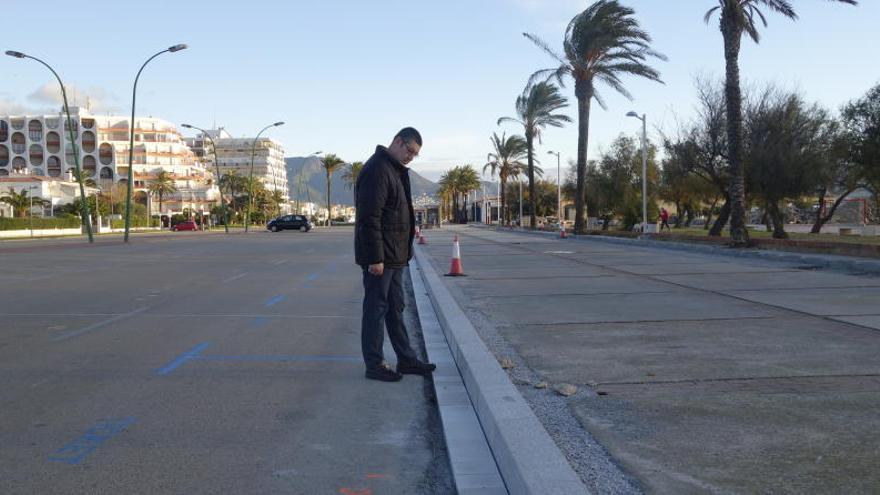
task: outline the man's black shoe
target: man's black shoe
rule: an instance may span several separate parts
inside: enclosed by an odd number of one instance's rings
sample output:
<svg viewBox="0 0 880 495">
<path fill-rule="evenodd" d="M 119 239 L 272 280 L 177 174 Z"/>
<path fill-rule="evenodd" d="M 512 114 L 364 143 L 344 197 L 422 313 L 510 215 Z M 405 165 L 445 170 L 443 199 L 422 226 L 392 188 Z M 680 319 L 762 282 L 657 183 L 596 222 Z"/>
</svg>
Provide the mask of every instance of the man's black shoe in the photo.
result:
<svg viewBox="0 0 880 495">
<path fill-rule="evenodd" d="M 365 377 L 368 379 L 390 382 L 400 381 L 402 378 L 402 374 L 394 371 L 386 363 L 382 363 L 380 366 L 373 368 L 368 368 L 365 373 Z"/>
<path fill-rule="evenodd" d="M 436 368 L 435 364 L 423 362 L 418 360 L 398 362 L 397 367 L 397 372 L 401 374 L 413 374 L 427 376 L 431 374 Z"/>
</svg>

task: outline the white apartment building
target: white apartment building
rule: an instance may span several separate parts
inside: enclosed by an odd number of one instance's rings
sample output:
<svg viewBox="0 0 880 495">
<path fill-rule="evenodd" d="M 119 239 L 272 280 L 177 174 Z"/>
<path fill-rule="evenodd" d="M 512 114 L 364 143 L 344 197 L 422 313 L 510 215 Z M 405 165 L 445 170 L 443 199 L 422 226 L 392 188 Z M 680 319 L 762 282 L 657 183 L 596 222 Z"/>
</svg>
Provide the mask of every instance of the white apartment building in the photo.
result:
<svg viewBox="0 0 880 495">
<path fill-rule="evenodd" d="M 256 141 L 256 150 L 254 154 L 254 138 L 235 138 L 222 128 L 215 130 L 208 130 L 208 135 L 215 142 L 219 172 L 222 175 L 234 169 L 240 177 L 248 177 L 250 173 L 251 162 L 253 154 L 254 177 L 258 178 L 269 191 L 280 191 L 285 202 L 289 200 L 289 192 L 283 144 L 267 137 L 262 137 Z M 197 156 L 212 170 L 214 170 L 214 156 L 211 149 L 211 143 L 201 132 L 196 138 L 187 138 L 186 142 Z"/>
<path fill-rule="evenodd" d="M 220 196 L 212 173 L 196 160 L 194 153 L 188 148 L 174 125 L 159 118 L 135 118 L 134 154 L 132 162 L 135 191 L 145 192 L 150 182 L 162 170 L 173 176 L 178 192 L 163 200 L 163 212 L 152 212 L 166 214 L 179 212 L 186 208 L 207 213 Z M 69 179 L 75 167 L 73 146 L 70 142 L 67 120 L 62 111 L 55 115 L 19 116 L 0 116 L 0 178 L 11 176 L 45 176 Z M 91 115 L 87 110 L 77 107 L 70 107 L 72 125 L 81 168 L 96 181 L 98 188 L 108 193 L 127 183 L 130 130 L 128 117 Z"/>
</svg>

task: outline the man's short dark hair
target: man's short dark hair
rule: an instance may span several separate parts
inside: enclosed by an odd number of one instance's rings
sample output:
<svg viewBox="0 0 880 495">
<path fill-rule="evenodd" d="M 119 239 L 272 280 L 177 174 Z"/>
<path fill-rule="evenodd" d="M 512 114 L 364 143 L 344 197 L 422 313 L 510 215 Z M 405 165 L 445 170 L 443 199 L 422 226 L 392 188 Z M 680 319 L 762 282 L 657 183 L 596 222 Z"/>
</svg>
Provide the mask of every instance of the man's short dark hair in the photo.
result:
<svg viewBox="0 0 880 495">
<path fill-rule="evenodd" d="M 416 142 L 421 148 L 422 144 L 422 138 L 419 132 L 415 128 L 411 127 L 405 127 L 398 132 L 395 136 L 395 138 L 399 137 L 405 142 Z"/>
</svg>

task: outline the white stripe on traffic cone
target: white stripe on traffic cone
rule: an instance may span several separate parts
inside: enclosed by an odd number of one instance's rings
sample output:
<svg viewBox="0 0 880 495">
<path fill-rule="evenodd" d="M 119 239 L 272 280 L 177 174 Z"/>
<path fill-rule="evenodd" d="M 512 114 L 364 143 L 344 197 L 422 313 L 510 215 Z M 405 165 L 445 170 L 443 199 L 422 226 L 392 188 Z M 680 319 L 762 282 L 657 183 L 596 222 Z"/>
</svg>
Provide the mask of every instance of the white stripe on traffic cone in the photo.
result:
<svg viewBox="0 0 880 495">
<path fill-rule="evenodd" d="M 453 252 L 452 256 L 450 272 L 445 276 L 465 276 L 462 267 L 460 256 L 460 250 L 458 236 L 456 235 L 453 242 Z"/>
</svg>

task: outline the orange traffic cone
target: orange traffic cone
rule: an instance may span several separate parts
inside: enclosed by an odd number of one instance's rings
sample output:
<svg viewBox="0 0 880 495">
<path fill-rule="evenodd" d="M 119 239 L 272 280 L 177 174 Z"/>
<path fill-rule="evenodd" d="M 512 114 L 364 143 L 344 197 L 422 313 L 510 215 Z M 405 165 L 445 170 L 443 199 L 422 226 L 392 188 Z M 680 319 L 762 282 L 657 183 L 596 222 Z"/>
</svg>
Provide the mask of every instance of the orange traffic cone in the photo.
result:
<svg viewBox="0 0 880 495">
<path fill-rule="evenodd" d="M 463 271 L 461 262 L 460 257 L 460 250 L 458 237 L 457 234 L 454 238 L 453 247 L 453 252 L 452 256 L 450 272 L 445 276 L 465 276 Z"/>
</svg>

